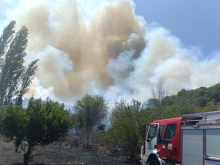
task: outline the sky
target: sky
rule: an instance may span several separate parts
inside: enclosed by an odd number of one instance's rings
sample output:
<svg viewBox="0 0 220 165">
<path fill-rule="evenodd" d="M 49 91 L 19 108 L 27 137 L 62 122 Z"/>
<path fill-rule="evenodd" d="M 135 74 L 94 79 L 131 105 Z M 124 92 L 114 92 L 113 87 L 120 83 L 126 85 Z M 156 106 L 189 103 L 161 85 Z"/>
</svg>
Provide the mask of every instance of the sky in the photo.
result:
<svg viewBox="0 0 220 165">
<path fill-rule="evenodd" d="M 136 8 L 136 13 L 143 16 L 148 23 L 154 22 L 158 23 L 167 29 L 176 36 L 181 39 L 182 43 L 188 46 L 195 46 L 200 48 L 206 56 L 212 52 L 212 51 L 219 50 L 220 36 L 219 30 L 220 28 L 220 22 L 218 19 L 218 15 L 220 15 L 220 0 L 209 0 L 211 1 L 203 0 L 171 0 L 167 1 L 159 0 L 135 0 Z"/>
<path fill-rule="evenodd" d="M 51 98 L 71 105 L 85 94 L 99 94 L 103 95 L 109 104 L 114 104 L 114 101 L 119 100 L 131 101 L 133 98 L 143 102 L 152 97 L 152 90 L 160 79 L 163 78 L 169 95 L 175 94 L 182 89 L 194 89 L 203 86 L 208 87 L 220 82 L 220 50 L 219 46 L 220 34 L 218 33 L 220 26 L 218 19 L 220 5 L 220 1 L 216 0 L 209 1 L 205 0 L 170 0 L 168 1 L 160 0 L 44 0 L 34 1 L 30 0 L 0 0 L 0 31 L 12 20 L 17 20 L 16 32 L 23 25 L 27 27 L 29 31 L 27 54 L 25 61 L 26 66 L 32 60 L 39 59 L 39 68 L 28 92 L 25 97 L 34 96 L 34 97 Z"/>
</svg>

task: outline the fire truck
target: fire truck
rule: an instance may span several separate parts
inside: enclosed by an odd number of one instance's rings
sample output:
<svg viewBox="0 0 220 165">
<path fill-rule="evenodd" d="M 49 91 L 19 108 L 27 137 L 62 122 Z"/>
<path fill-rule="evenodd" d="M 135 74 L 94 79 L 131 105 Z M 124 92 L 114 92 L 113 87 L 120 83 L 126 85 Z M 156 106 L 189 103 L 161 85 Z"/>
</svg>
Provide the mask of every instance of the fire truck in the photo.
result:
<svg viewBox="0 0 220 165">
<path fill-rule="evenodd" d="M 146 125 L 142 127 L 142 135 L 144 138 L 144 142 L 141 148 L 140 161 L 142 165 L 220 165 L 220 111 L 213 112 L 209 112 L 192 114 L 183 115 L 182 117 L 165 119 L 160 120 L 156 120 L 150 123 L 148 127 Z"/>
</svg>

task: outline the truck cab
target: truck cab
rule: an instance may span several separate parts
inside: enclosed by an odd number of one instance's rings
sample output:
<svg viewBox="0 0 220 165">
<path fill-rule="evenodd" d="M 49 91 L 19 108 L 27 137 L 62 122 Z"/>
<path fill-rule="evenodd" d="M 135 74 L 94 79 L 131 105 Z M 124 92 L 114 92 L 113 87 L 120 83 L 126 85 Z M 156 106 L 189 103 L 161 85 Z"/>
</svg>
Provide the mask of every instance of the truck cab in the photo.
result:
<svg viewBox="0 0 220 165">
<path fill-rule="evenodd" d="M 207 112 L 191 114 L 182 115 L 182 117 L 159 120 L 156 120 L 151 123 L 148 128 L 142 126 L 142 135 L 144 138 L 144 142 L 141 148 L 141 165 L 175 165 L 179 164 L 184 165 L 220 165 L 220 145 L 219 141 L 220 137 L 220 111 Z"/>
<path fill-rule="evenodd" d="M 141 150 L 141 164 L 144 165 L 156 165 L 173 164 L 179 164 L 181 160 L 181 125 L 182 117 L 178 117 L 180 118 L 174 118 L 159 120 L 153 121 L 149 126 L 147 132 L 144 137 L 144 143 Z"/>
</svg>

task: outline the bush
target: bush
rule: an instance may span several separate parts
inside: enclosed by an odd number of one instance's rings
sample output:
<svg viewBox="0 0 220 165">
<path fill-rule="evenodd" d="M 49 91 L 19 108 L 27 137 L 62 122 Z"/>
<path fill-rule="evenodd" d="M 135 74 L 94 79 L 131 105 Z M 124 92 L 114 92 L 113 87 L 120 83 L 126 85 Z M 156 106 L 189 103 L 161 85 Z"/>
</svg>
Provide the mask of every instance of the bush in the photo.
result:
<svg viewBox="0 0 220 165">
<path fill-rule="evenodd" d="M 124 154 L 128 156 L 131 161 L 133 161 L 137 153 L 138 154 L 139 154 L 140 146 L 140 142 L 141 138 L 140 133 L 140 129 L 142 124 L 141 121 L 141 114 L 139 110 L 140 108 L 140 103 L 133 100 L 131 104 L 127 104 L 123 101 L 119 103 L 116 103 L 116 107 L 112 117 L 112 124 L 108 131 L 103 136 L 103 137 L 108 146 L 109 145 L 116 148 L 118 147 L 123 150 Z"/>
<path fill-rule="evenodd" d="M 57 102 L 52 101 L 48 99 L 45 102 L 40 99 L 36 99 L 31 98 L 27 109 L 23 109 L 22 107 L 15 105 L 8 105 L 3 107 L 0 112 L 0 125 L 1 133 L 12 140 L 15 138 L 15 143 L 16 151 L 23 142 L 27 143 L 27 149 L 24 148 L 24 164 L 27 165 L 34 146 L 41 144 L 46 145 L 53 142 L 66 135 L 71 125 L 70 115 L 68 111 L 64 110 L 64 105 Z"/>
</svg>

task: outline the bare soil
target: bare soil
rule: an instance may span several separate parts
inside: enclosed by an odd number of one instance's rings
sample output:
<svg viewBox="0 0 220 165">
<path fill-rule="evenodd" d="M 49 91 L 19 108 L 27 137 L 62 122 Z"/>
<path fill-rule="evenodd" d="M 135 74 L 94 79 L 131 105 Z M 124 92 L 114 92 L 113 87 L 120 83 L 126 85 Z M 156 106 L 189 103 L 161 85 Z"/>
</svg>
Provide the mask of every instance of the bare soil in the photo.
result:
<svg viewBox="0 0 220 165">
<path fill-rule="evenodd" d="M 37 147 L 34 151 L 33 158 L 30 164 L 34 165 L 46 165 L 44 164 L 53 165 L 109 165 L 130 164 L 136 164 L 134 163 L 130 163 L 124 160 L 120 159 L 119 160 L 120 156 L 116 156 L 113 154 L 101 154 L 95 153 L 86 149 L 80 148 L 74 148 L 76 147 L 71 148 L 70 146 L 56 144 L 52 144 L 44 147 Z M 22 165 L 23 159 L 23 153 L 15 153 L 15 148 L 13 143 L 11 142 L 3 142 L 1 139 L 0 144 L 0 165 Z"/>
</svg>

